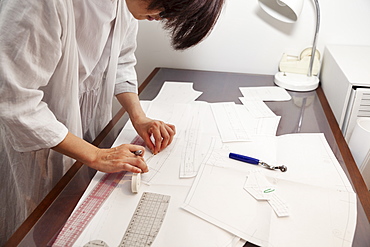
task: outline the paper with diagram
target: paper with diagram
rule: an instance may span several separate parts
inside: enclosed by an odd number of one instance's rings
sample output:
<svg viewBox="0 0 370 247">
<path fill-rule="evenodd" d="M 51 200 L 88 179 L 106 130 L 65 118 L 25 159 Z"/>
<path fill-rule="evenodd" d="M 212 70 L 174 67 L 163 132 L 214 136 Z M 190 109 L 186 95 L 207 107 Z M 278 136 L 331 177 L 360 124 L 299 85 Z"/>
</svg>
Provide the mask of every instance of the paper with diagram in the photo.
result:
<svg viewBox="0 0 370 247">
<path fill-rule="evenodd" d="M 240 237 L 261 246 L 351 246 L 356 222 L 356 196 L 347 178 L 336 159 L 322 134 L 295 134 L 276 137 L 276 162 L 286 165 L 289 170 L 285 173 L 258 168 L 275 187 L 279 194 L 284 200 L 289 209 L 289 217 L 279 217 L 271 208 L 267 202 L 256 199 L 243 188 L 247 178 L 255 170 L 256 166 L 226 158 L 229 151 L 234 151 L 235 146 L 212 151 L 201 167 L 183 206 L 184 209 Z M 257 142 L 243 145 L 245 150 L 256 148 Z M 222 207 L 215 207 L 211 205 L 222 205 Z M 264 146 L 257 147 L 263 151 Z"/>
<path fill-rule="evenodd" d="M 263 86 L 259 87 L 240 87 L 240 90 L 244 97 L 252 100 L 273 101 L 286 101 L 291 99 L 291 97 L 284 88 L 279 87 L 275 86 Z"/>
<path fill-rule="evenodd" d="M 131 175 L 127 173 L 120 183 L 95 216 L 77 241 L 75 246 L 82 246 L 92 240 L 98 239 L 103 240 L 111 247 L 118 246 L 143 191 L 165 194 L 171 196 L 171 200 L 166 217 L 161 229 L 152 246 L 167 246 L 174 242 L 178 247 L 197 246 L 213 246 L 228 247 L 243 246 L 238 238 L 222 229 L 186 212 L 180 208 L 190 188 L 193 178 L 179 179 L 179 173 L 181 164 L 180 160 L 185 153 L 196 154 L 198 150 L 202 153 L 206 153 L 197 142 L 195 148 L 187 143 L 200 132 L 195 128 L 199 122 L 207 121 L 212 115 L 209 105 L 204 102 L 198 102 L 193 106 L 188 105 L 200 94 L 196 92 L 186 92 L 188 97 L 176 97 L 176 92 L 182 92 L 184 87 L 189 88 L 189 84 L 181 85 L 181 90 L 171 83 L 169 83 L 171 94 L 175 99 L 180 98 L 182 102 L 169 104 L 165 108 L 161 97 L 154 102 L 142 102 L 143 108 L 150 112 L 157 113 L 161 120 L 175 124 L 177 128 L 176 138 L 170 146 L 159 154 L 154 156 L 147 149 L 145 153 L 145 158 L 151 170 L 148 174 L 143 174 L 142 179 L 147 181 L 141 185 L 140 193 L 136 195 L 131 193 L 130 185 Z M 118 137 L 113 147 L 124 143 L 140 142 L 133 128 L 129 122 Z M 208 133 L 217 133 L 217 128 L 208 124 L 207 128 L 198 139 L 207 141 Z M 85 194 L 89 192 L 99 180 L 103 173 L 98 172 Z M 202 159 L 196 155 L 193 160 L 198 163 L 197 171 Z M 202 232 L 202 234 L 194 234 L 194 232 Z M 190 128 L 191 132 L 186 133 Z M 195 112 L 198 116 L 193 116 Z"/>
<path fill-rule="evenodd" d="M 112 247 L 119 243 L 130 220 L 142 192 L 150 192 L 171 195 L 171 200 L 165 220 L 152 246 L 168 246 L 174 243 L 178 246 L 208 246 L 235 247 L 241 238 L 259 245 L 275 247 L 284 246 L 329 246 L 351 246 L 356 220 L 356 197 L 346 176 L 331 151 L 323 135 L 319 134 L 288 135 L 275 137 L 280 118 L 267 109 L 260 101 L 244 105 L 227 102 L 221 103 L 212 103 L 193 101 L 202 93 L 192 90 L 192 83 L 166 82 L 154 101 L 141 102 L 148 116 L 176 125 L 176 135 L 171 145 L 157 155 L 153 155 L 147 149 L 144 156 L 150 171 L 142 176 L 141 192 L 137 195 L 131 193 L 130 184 L 131 174 L 126 175 L 77 241 L 76 246 L 82 246 L 92 239 L 103 239 Z M 271 165 L 285 164 L 289 170 L 285 173 L 268 170 L 261 167 L 229 159 L 228 152 L 234 152 L 258 158 Z M 114 146 L 140 139 L 129 121 L 116 140 Z M 87 191 L 98 181 L 102 174 L 97 173 Z M 265 194 L 261 200 L 261 191 Z"/>
</svg>

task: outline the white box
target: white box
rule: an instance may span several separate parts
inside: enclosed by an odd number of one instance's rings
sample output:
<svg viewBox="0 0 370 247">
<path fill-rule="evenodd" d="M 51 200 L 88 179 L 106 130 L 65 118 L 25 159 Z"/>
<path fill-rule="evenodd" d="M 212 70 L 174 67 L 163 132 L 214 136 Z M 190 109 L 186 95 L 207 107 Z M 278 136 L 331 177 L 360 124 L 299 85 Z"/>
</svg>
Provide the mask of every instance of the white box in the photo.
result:
<svg viewBox="0 0 370 247">
<path fill-rule="evenodd" d="M 338 123 L 347 142 L 350 143 L 351 136 L 359 117 L 364 118 L 370 118 L 370 46 L 331 45 L 329 45 L 325 48 L 320 76 L 321 86 L 332 109 Z M 357 165 L 370 191 L 370 146 L 368 154 L 363 163 Z M 356 153 L 355 147 L 350 146 L 351 152 Z"/>
<path fill-rule="evenodd" d="M 333 45 L 329 45 L 325 48 L 320 77 L 321 85 L 335 116 L 345 138 L 348 142 L 358 117 L 370 117 L 370 46 Z"/>
</svg>

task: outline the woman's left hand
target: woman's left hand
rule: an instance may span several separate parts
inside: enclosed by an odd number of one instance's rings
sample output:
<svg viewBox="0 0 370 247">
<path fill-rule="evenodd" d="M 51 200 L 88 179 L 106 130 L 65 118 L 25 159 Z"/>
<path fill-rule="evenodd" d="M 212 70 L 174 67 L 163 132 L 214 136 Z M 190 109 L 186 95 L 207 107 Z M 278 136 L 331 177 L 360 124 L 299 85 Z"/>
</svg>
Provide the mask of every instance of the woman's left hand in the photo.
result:
<svg viewBox="0 0 370 247">
<path fill-rule="evenodd" d="M 163 122 L 158 120 L 154 120 L 146 117 L 141 118 L 136 120 L 133 124 L 137 132 L 142 138 L 145 142 L 146 146 L 151 150 L 154 155 L 161 151 L 169 145 L 170 145 L 176 132 L 175 126 L 171 124 L 167 124 Z M 153 135 L 154 143 L 152 142 L 151 137 Z"/>
</svg>

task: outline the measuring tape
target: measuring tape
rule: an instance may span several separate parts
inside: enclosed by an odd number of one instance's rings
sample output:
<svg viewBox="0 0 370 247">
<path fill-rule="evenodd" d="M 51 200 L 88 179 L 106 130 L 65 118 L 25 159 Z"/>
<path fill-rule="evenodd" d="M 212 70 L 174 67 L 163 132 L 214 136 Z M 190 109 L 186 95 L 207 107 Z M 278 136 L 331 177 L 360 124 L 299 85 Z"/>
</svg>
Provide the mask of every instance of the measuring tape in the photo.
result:
<svg viewBox="0 0 370 247">
<path fill-rule="evenodd" d="M 72 246 L 96 213 L 107 198 L 118 184 L 126 172 L 120 172 L 118 173 L 112 173 L 106 174 L 100 179 L 98 183 L 87 197 L 71 216 L 70 216 L 59 234 L 51 246 L 60 247 L 65 247 Z M 140 185 L 140 174 L 135 176 L 134 182 L 132 182 L 132 188 L 133 192 L 137 193 Z M 131 144 L 140 145 L 145 146 L 144 142 L 142 138 L 137 136 L 132 140 Z"/>
</svg>

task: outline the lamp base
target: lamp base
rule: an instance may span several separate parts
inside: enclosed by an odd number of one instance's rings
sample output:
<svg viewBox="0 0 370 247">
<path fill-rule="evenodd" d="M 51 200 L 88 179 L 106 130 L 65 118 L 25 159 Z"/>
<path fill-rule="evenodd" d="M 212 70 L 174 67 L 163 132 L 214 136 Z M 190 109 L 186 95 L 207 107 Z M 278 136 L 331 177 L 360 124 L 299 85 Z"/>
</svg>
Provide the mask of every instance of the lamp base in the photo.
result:
<svg viewBox="0 0 370 247">
<path fill-rule="evenodd" d="M 281 72 L 276 73 L 274 79 L 275 84 L 279 86 L 288 90 L 294 91 L 298 91 L 302 92 L 315 90 L 318 86 L 319 82 L 319 80 L 317 76 L 313 76 L 309 77 L 307 75 L 291 73 Z"/>
</svg>

